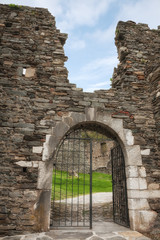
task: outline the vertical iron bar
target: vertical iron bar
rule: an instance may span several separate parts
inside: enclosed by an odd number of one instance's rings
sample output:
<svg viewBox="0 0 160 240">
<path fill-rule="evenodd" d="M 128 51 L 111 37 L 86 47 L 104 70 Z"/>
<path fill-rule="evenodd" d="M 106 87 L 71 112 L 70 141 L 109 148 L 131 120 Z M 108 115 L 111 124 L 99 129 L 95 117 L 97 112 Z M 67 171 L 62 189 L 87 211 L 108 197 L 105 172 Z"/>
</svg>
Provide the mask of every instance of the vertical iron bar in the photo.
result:
<svg viewBox="0 0 160 240">
<path fill-rule="evenodd" d="M 69 156 L 68 158 L 69 154 L 69 139 L 67 139 L 67 144 L 68 142 L 67 149 L 67 163 L 66 164 L 67 168 L 66 171 L 67 169 L 66 174 L 66 192 L 65 207 L 65 225 L 66 227 L 67 219 L 67 194 L 68 180 L 68 160 Z"/>
<path fill-rule="evenodd" d="M 77 227 L 79 224 L 78 225 L 79 221 L 78 223 L 79 209 L 79 164 L 81 163 L 80 160 L 81 162 L 80 148 L 80 141 L 81 141 L 79 138 L 79 156 L 77 160 L 78 168 L 78 197 L 77 201 L 78 199 L 77 208 Z"/>
<path fill-rule="evenodd" d="M 57 165 L 57 161 L 58 155 L 61 147 L 61 143 L 60 145 L 56 152 L 55 157 L 55 165 L 54 163 L 55 168 L 54 181 L 54 194 L 52 208 L 52 213 L 54 213 L 55 202 L 55 198 L 56 186 L 56 175 Z M 53 223 L 52 225 L 54 225 Z M 53 217 L 54 219 L 54 216 Z"/>
<path fill-rule="evenodd" d="M 73 192 L 74 178 L 74 164 L 75 160 L 74 162 L 75 153 L 74 155 L 75 147 L 75 131 L 74 133 L 74 137 L 72 141 L 73 141 L 72 157 L 73 158 L 72 165 L 72 195 L 71 210 L 71 226 L 72 226 L 73 212 Z"/>
<path fill-rule="evenodd" d="M 112 173 L 112 194 L 113 208 L 113 219 L 115 222 L 115 205 L 114 190 L 114 164 L 113 159 L 114 161 L 113 156 L 114 156 L 113 153 L 114 150 L 112 148 L 111 153 L 111 159 Z"/>
<path fill-rule="evenodd" d="M 92 138 L 90 141 L 90 229 L 92 229 Z"/>
<path fill-rule="evenodd" d="M 83 141 L 84 155 L 83 154 L 84 160 L 84 166 L 83 181 L 83 226 L 85 226 L 85 141 Z"/>
<path fill-rule="evenodd" d="M 55 199 L 55 193 L 56 179 L 56 162 L 55 165 L 55 169 L 54 173 L 55 171 L 54 178 L 54 189 L 53 196 L 52 209 L 52 214 L 54 214 L 54 213 Z M 54 215 L 52 216 L 54 219 Z M 52 176 L 52 178 L 53 178 L 53 177 Z M 52 220 L 53 222 L 53 219 Z M 52 225 L 53 225 L 53 224 L 52 223 Z"/>
<path fill-rule="evenodd" d="M 63 165 L 64 151 L 65 139 L 62 146 L 62 153 L 61 158 L 62 156 L 61 163 L 61 172 L 60 187 L 60 198 L 59 202 L 60 200 L 59 205 L 59 227 L 61 224 L 60 225 L 61 220 L 61 209 L 62 205 L 61 200 L 61 196 L 62 182 L 62 174 L 63 176 L 62 171 L 63 173 L 62 169 Z"/>
</svg>

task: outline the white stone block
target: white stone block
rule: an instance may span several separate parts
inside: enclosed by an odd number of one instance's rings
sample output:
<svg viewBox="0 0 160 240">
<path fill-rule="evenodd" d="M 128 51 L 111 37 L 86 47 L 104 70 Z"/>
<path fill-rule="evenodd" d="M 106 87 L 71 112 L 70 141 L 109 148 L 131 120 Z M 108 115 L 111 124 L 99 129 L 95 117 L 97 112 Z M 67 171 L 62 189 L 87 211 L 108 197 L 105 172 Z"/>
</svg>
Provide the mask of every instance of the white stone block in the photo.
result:
<svg viewBox="0 0 160 240">
<path fill-rule="evenodd" d="M 151 226 L 154 222 L 157 216 L 157 213 L 155 211 L 151 211 L 143 210 L 145 211 L 141 210 L 143 211 L 139 211 L 140 217 L 140 222 L 139 229 L 137 230 L 143 231 L 147 231 L 149 230 Z"/>
<path fill-rule="evenodd" d="M 145 190 L 146 188 L 147 190 L 147 183 L 145 178 L 139 178 L 139 189 Z"/>
<path fill-rule="evenodd" d="M 134 178 L 138 177 L 138 171 L 137 166 L 130 166 L 126 167 L 126 177 L 129 178 Z"/>
<path fill-rule="evenodd" d="M 86 116 L 87 120 L 93 121 L 94 119 L 95 121 L 96 115 L 95 108 L 87 108 L 86 111 Z"/>
<path fill-rule="evenodd" d="M 131 229 L 133 230 L 145 232 L 149 231 L 151 226 L 154 222 L 157 216 L 157 213 L 153 211 L 147 210 L 129 210 L 130 224 Z"/>
<path fill-rule="evenodd" d="M 147 198 L 145 199 L 152 198 L 160 198 L 160 190 L 133 190 L 135 189 L 131 190 L 129 189 L 127 190 L 128 198 L 140 198 L 142 199 Z"/>
<path fill-rule="evenodd" d="M 55 149 L 57 143 L 56 141 L 56 137 L 52 135 L 46 135 L 46 140 L 44 144 L 43 145 L 43 153 L 42 160 L 45 161 L 51 157 L 53 153 L 53 152 Z M 59 141 L 58 138 L 57 141 Z"/>
<path fill-rule="evenodd" d="M 147 199 L 128 199 L 128 208 L 132 210 L 137 210 L 150 209 Z"/>
<path fill-rule="evenodd" d="M 160 198 L 160 190 L 149 190 L 148 193 L 148 198 Z"/>
<path fill-rule="evenodd" d="M 126 149 L 127 154 L 126 159 L 126 166 L 141 166 L 142 164 L 142 159 L 140 151 L 140 147 L 139 145 L 136 145 L 132 146 L 127 146 Z"/>
<path fill-rule="evenodd" d="M 32 167 L 32 162 L 30 161 L 31 162 L 25 161 L 19 161 L 17 162 L 16 163 L 16 164 L 22 167 Z"/>
<path fill-rule="evenodd" d="M 146 150 L 141 150 L 141 155 L 150 155 L 150 149 L 144 149 Z"/>
<path fill-rule="evenodd" d="M 118 133 L 122 131 L 123 131 L 123 120 L 121 119 L 115 119 L 108 117 L 108 124 L 114 131 Z"/>
<path fill-rule="evenodd" d="M 134 145 L 134 136 L 132 135 L 132 131 L 128 129 L 125 129 L 125 134 L 127 145 L 130 145 L 128 146 Z"/>
<path fill-rule="evenodd" d="M 39 162 L 37 161 L 29 161 L 31 162 L 25 161 L 20 161 L 16 162 L 16 164 L 22 167 L 30 167 L 37 168 L 39 166 Z"/>
<path fill-rule="evenodd" d="M 160 96 L 160 92 L 157 92 L 156 97 L 158 98 Z"/>
<path fill-rule="evenodd" d="M 35 153 L 40 153 L 38 154 L 42 153 L 43 147 L 41 146 L 37 146 L 39 147 L 33 147 L 32 152 Z"/>
<path fill-rule="evenodd" d="M 52 162 L 48 163 L 49 162 L 42 162 L 42 160 L 39 164 L 38 184 L 37 188 L 40 189 L 50 190 L 52 187 L 52 180 L 53 170 L 53 166 Z"/>
<path fill-rule="evenodd" d="M 140 191 L 138 190 L 131 189 L 133 190 L 129 189 L 131 190 L 127 190 L 128 199 L 132 198 L 130 199 L 139 198 L 140 198 Z"/>
<path fill-rule="evenodd" d="M 139 175 L 141 178 L 145 178 L 146 176 L 146 172 L 145 167 L 139 167 Z"/>
<path fill-rule="evenodd" d="M 137 230 L 139 225 L 139 215 L 137 210 L 130 210 L 129 208 L 129 213 L 130 227 L 132 230 Z"/>
<path fill-rule="evenodd" d="M 139 190 L 139 182 L 138 178 L 128 178 L 127 181 L 127 189 L 132 189 Z"/>
</svg>

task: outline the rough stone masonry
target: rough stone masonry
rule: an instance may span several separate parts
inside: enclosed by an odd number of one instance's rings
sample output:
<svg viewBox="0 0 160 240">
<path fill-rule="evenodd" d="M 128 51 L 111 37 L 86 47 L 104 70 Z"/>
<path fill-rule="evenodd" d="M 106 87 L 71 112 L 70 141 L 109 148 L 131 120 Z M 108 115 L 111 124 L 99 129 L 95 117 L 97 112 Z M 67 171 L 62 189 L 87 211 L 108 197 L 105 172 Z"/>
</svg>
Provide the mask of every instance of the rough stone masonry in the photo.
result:
<svg viewBox="0 0 160 240">
<path fill-rule="evenodd" d="M 152 30 L 145 24 L 137 24 L 131 21 L 125 22 L 119 22 L 115 31 L 115 42 L 118 50 L 119 64 L 114 70 L 111 90 L 100 90 L 93 93 L 86 93 L 67 80 L 67 69 L 63 66 L 67 58 L 64 54 L 63 46 L 67 38 L 67 34 L 63 34 L 55 27 L 55 18 L 45 9 L 4 5 L 0 4 L 0 10 L 0 106 L 1 110 L 0 125 L 0 157 L 0 235 L 9 235 L 45 231 L 49 230 L 52 163 L 52 156 L 59 142 L 70 129 L 80 124 L 91 124 L 95 126 L 95 131 L 100 126 L 118 139 L 124 153 L 127 182 L 128 205 L 130 224 L 131 229 L 143 232 L 149 232 L 153 235 L 160 233 L 160 100 L 160 28 Z"/>
</svg>

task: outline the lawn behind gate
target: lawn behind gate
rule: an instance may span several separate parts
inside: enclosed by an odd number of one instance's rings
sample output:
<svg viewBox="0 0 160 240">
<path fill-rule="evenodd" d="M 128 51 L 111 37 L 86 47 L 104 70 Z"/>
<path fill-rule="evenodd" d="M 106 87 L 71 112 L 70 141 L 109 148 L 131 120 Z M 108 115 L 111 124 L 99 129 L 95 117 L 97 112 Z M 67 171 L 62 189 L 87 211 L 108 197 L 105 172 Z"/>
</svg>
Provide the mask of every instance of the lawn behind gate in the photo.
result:
<svg viewBox="0 0 160 240">
<path fill-rule="evenodd" d="M 80 174 L 76 176 L 72 176 L 67 173 L 69 172 L 62 171 L 58 171 L 58 170 L 53 174 L 52 187 L 52 199 L 57 200 L 62 199 L 79 196 L 80 195 L 89 194 L 90 192 L 90 174 L 78 173 Z M 92 193 L 103 192 L 112 192 L 112 176 L 108 174 L 103 173 L 93 172 L 92 175 Z"/>
</svg>

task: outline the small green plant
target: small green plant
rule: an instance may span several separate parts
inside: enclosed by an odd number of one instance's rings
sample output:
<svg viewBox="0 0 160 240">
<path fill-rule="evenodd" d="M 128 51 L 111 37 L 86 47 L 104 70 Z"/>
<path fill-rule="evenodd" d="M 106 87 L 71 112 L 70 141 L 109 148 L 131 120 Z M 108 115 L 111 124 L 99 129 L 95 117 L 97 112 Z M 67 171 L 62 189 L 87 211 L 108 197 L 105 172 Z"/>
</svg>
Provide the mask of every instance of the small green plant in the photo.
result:
<svg viewBox="0 0 160 240">
<path fill-rule="evenodd" d="M 142 58 L 141 61 L 141 63 L 146 63 L 148 61 Z"/>
<path fill-rule="evenodd" d="M 9 4 L 9 7 L 16 9 L 22 8 L 22 6 L 20 5 L 13 4 Z"/>
<path fill-rule="evenodd" d="M 115 33 L 116 36 L 118 36 L 119 32 L 118 28 L 116 28 Z"/>
<path fill-rule="evenodd" d="M 113 79 L 114 78 L 110 78 L 111 83 Z"/>
<path fill-rule="evenodd" d="M 31 11 L 32 15 L 35 15 L 35 11 L 33 10 Z"/>
</svg>

